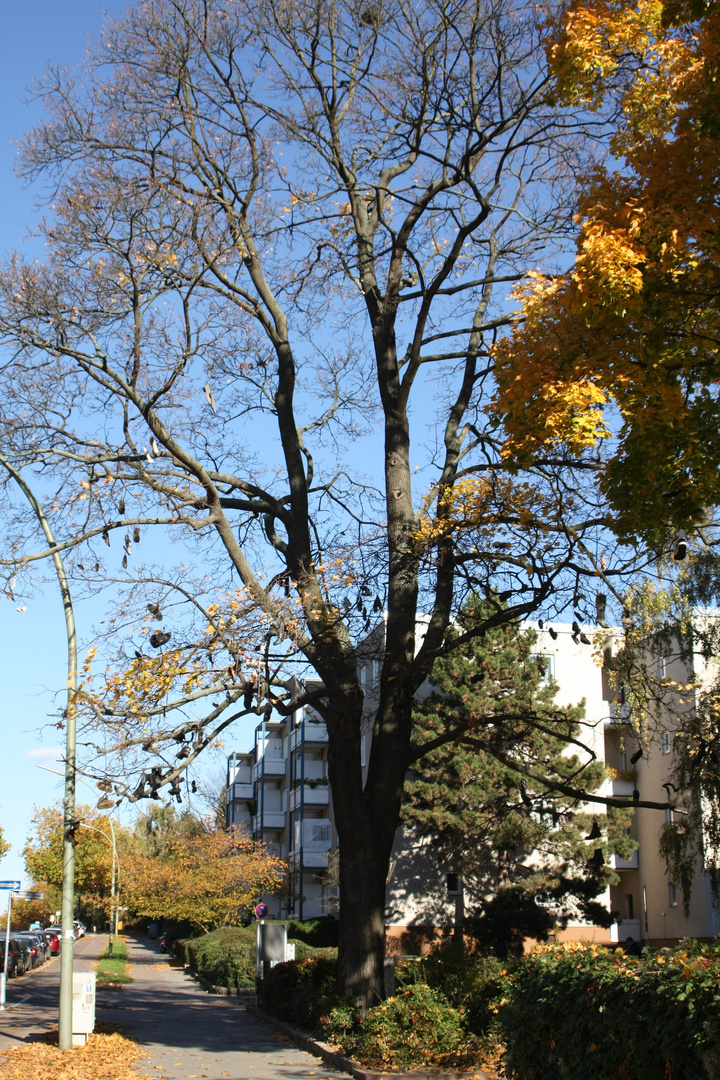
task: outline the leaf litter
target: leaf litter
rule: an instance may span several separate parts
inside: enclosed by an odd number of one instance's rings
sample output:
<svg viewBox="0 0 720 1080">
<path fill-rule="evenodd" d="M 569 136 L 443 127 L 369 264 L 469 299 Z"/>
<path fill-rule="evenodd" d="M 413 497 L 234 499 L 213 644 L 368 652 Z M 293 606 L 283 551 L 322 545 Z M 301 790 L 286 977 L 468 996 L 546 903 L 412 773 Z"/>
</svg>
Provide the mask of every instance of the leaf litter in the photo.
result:
<svg viewBox="0 0 720 1080">
<path fill-rule="evenodd" d="M 59 1050 L 57 1028 L 40 1036 L 35 1040 L 14 1047 L 0 1054 L 0 1074 L 3 1080 L 151 1080 L 150 1076 L 138 1074 L 133 1064 L 148 1055 L 133 1041 L 125 1037 L 111 1024 L 99 1023 L 85 1045 L 66 1050 Z"/>
</svg>

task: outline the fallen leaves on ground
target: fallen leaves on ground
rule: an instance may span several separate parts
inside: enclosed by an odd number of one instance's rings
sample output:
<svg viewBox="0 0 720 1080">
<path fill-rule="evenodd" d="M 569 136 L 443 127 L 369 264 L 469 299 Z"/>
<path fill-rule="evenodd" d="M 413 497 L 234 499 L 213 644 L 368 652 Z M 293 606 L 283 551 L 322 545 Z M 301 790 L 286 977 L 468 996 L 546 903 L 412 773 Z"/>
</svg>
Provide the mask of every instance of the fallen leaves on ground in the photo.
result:
<svg viewBox="0 0 720 1080">
<path fill-rule="evenodd" d="M 35 1041 L 16 1046 L 0 1055 L 0 1074 L 3 1080 L 151 1080 L 146 1076 L 139 1076 L 132 1064 L 147 1055 L 138 1045 L 107 1024 L 98 1024 L 97 1029 L 89 1038 L 85 1045 L 67 1050 L 60 1050 L 57 1045 L 58 1037 L 57 1029 L 41 1036 Z"/>
</svg>

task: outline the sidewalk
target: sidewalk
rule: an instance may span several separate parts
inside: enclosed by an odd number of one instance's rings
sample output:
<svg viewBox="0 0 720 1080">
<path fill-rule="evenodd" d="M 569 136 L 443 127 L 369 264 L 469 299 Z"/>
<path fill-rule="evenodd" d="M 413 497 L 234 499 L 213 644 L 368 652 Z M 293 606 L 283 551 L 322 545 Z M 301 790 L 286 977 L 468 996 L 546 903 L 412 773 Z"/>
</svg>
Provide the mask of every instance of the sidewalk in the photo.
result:
<svg viewBox="0 0 720 1080">
<path fill-rule="evenodd" d="M 346 1077 L 312 1055 L 293 1046 L 290 1042 L 247 1014 L 238 998 L 210 995 L 180 969 L 171 967 L 154 942 L 131 938 L 128 942 L 131 974 L 135 981 L 119 990 L 102 990 L 97 993 L 96 1019 L 116 1023 L 150 1055 L 136 1065 L 140 1074 L 154 1073 L 164 1080 L 292 1080 Z"/>
</svg>

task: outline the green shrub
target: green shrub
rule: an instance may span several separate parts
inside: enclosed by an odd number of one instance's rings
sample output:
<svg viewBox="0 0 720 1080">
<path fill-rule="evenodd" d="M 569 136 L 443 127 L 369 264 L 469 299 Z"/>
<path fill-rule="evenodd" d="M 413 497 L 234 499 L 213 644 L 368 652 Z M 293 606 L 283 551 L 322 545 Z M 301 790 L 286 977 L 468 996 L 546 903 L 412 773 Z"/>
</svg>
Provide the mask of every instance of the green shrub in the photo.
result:
<svg viewBox="0 0 720 1080">
<path fill-rule="evenodd" d="M 256 927 L 224 927 L 195 938 L 188 938 L 173 942 L 172 949 L 176 957 L 214 985 L 232 988 L 249 988 L 255 986 L 256 955 Z M 301 941 L 295 941 L 296 958 L 303 959 L 316 955 L 316 950 Z"/>
<path fill-rule="evenodd" d="M 353 1032 L 351 1006 L 342 1004 L 331 1011 L 324 1025 L 325 1035 L 343 1051 L 366 1068 L 401 1070 L 429 1067 L 452 1069 L 470 1067 L 477 1061 L 479 1050 L 477 1043 L 464 1029 L 462 1012 L 451 1005 L 441 992 L 421 983 L 403 987 L 398 993 L 370 1010 L 359 1029 Z"/>
<path fill-rule="evenodd" d="M 523 1080 L 713 1080 L 720 1076 L 720 948 L 696 944 L 674 950 L 654 951 L 639 959 L 598 946 L 576 942 L 558 946 L 541 946 L 519 964 L 498 1015 L 507 1046 L 505 1068 L 510 1076 Z"/>
<path fill-rule="evenodd" d="M 497 1005 L 506 992 L 510 970 L 507 963 L 492 957 L 469 957 L 452 948 L 446 948 L 438 951 L 428 958 L 396 962 L 396 978 L 398 987 L 418 983 L 422 983 L 441 991 L 452 1005 L 463 1012 L 465 1029 L 475 1035 L 492 1041 L 497 1027 Z"/>
<path fill-rule="evenodd" d="M 322 1016 L 328 1013 L 339 1001 L 336 990 L 336 958 L 316 955 L 276 965 L 269 971 L 259 985 L 259 1006 L 279 1019 L 311 1033 L 320 1029 Z"/>
</svg>

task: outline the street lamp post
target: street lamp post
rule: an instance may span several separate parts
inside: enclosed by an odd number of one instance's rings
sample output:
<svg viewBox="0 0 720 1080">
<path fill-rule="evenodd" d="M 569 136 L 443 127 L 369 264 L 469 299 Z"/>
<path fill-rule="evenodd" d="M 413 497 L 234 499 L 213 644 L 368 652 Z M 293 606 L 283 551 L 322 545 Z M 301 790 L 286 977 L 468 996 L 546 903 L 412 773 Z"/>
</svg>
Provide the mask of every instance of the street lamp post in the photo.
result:
<svg viewBox="0 0 720 1080">
<path fill-rule="evenodd" d="M 59 1048 L 66 1051 L 72 1048 L 73 947 L 74 889 L 75 857 L 74 845 L 75 817 L 76 739 L 76 702 L 78 685 L 76 629 L 71 595 L 63 561 L 49 523 L 36 497 L 16 468 L 0 452 L 0 461 L 18 485 L 30 504 L 39 522 L 51 550 L 62 599 L 65 619 L 68 651 L 68 664 L 66 722 L 65 781 L 63 805 L 63 848 L 61 926 L 62 937 L 59 1012 Z"/>
</svg>

